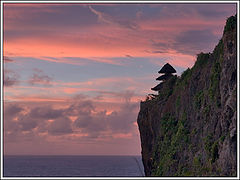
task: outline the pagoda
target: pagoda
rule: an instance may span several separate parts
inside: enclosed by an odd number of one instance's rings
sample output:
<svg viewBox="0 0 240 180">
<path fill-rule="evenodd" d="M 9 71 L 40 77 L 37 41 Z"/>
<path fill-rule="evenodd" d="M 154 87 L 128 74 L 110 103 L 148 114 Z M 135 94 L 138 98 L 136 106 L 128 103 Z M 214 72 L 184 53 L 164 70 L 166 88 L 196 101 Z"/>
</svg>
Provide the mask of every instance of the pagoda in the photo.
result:
<svg viewBox="0 0 240 180">
<path fill-rule="evenodd" d="M 166 63 L 158 73 L 161 74 L 163 74 L 157 78 L 156 79 L 156 80 L 161 81 L 158 85 L 152 88 L 151 89 L 151 90 L 156 91 L 160 91 L 160 90 L 162 87 L 162 83 L 166 81 L 168 79 L 174 75 L 171 74 L 176 73 L 176 70 L 168 63 Z"/>
</svg>

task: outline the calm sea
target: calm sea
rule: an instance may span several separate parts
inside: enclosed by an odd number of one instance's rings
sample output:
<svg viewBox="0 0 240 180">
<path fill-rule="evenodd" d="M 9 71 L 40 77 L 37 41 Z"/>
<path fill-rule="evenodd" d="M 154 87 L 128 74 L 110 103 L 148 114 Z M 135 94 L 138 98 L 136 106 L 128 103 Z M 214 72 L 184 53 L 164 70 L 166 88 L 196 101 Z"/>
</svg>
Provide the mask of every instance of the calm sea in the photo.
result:
<svg viewBox="0 0 240 180">
<path fill-rule="evenodd" d="M 141 156 L 4 156 L 4 160 L 3 175 L 6 177 L 84 177 L 88 176 L 93 177 L 105 177 L 109 176 L 114 177 L 126 177 L 144 176 L 144 169 L 142 163 Z"/>
</svg>

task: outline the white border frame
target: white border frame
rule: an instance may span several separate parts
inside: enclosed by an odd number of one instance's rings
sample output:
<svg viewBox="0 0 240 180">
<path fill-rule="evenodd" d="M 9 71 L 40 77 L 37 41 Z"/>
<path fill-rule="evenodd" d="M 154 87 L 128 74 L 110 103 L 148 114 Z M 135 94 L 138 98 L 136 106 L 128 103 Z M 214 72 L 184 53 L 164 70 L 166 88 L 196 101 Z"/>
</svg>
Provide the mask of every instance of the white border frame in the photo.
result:
<svg viewBox="0 0 240 180">
<path fill-rule="evenodd" d="M 1 128 L 1 156 L 0 158 L 1 162 L 0 179 L 238 179 L 240 178 L 239 173 L 240 173 L 239 166 L 239 158 L 240 160 L 239 153 L 239 77 L 240 79 L 239 73 L 240 75 L 239 68 L 239 34 L 239 1 L 203 1 L 199 0 L 193 1 L 136 1 L 100 1 L 3 1 L 5 0 L 1 1 L 1 92 Z M 236 3 L 237 5 L 237 60 L 237 112 L 237 141 L 238 139 L 237 146 L 237 177 L 3 177 L 3 4 L 6 3 L 17 3 L 21 4 L 26 3 L 57 3 L 61 4 L 72 3 L 78 3 L 82 4 L 87 3 L 102 3 L 106 4 L 111 3 L 121 3 L 125 4 L 134 3 L 138 4 L 149 3 L 147 4 L 153 3 L 151 4 L 167 3 L 172 4 L 177 3 L 181 4 L 182 3 L 193 3 L 191 4 L 198 3 L 217 3 L 221 4 Z"/>
</svg>

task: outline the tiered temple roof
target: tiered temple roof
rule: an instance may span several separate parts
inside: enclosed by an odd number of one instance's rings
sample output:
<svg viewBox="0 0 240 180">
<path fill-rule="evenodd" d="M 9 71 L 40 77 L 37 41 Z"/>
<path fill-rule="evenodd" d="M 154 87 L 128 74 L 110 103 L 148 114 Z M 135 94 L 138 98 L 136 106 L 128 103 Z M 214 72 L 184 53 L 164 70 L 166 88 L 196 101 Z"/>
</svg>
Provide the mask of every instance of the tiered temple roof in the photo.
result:
<svg viewBox="0 0 240 180">
<path fill-rule="evenodd" d="M 155 79 L 159 81 L 167 80 L 170 76 L 171 78 L 172 74 L 166 74 L 162 75 L 157 78 Z"/>
<path fill-rule="evenodd" d="M 168 63 L 166 63 L 161 69 L 158 73 L 160 74 L 164 74 L 160 76 L 155 80 L 163 81 L 161 82 L 156 86 L 152 88 L 151 89 L 151 90 L 156 91 L 160 91 L 160 90 L 162 87 L 162 83 L 172 76 L 173 76 L 172 73 L 176 73 L 176 70 Z"/>
<path fill-rule="evenodd" d="M 163 73 L 167 74 L 176 73 L 176 70 L 168 63 L 166 63 L 158 73 Z"/>
<path fill-rule="evenodd" d="M 159 91 L 162 87 L 162 83 L 161 83 L 156 86 L 152 88 L 150 89 L 154 91 Z"/>
</svg>

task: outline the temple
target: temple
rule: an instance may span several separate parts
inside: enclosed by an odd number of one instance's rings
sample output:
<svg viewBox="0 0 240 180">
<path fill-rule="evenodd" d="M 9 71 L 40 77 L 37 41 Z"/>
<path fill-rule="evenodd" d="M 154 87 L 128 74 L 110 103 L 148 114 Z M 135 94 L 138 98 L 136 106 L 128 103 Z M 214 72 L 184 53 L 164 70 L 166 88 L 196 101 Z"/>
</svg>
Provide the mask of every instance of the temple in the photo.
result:
<svg viewBox="0 0 240 180">
<path fill-rule="evenodd" d="M 171 74 L 176 73 L 176 70 L 168 63 L 166 63 L 161 69 L 158 73 L 160 74 L 164 74 L 162 75 L 157 78 L 156 79 L 156 80 L 161 81 L 158 85 L 152 88 L 151 89 L 151 90 L 156 91 L 160 91 L 160 90 L 162 87 L 162 83 L 166 81 L 168 79 L 174 75 Z"/>
</svg>

